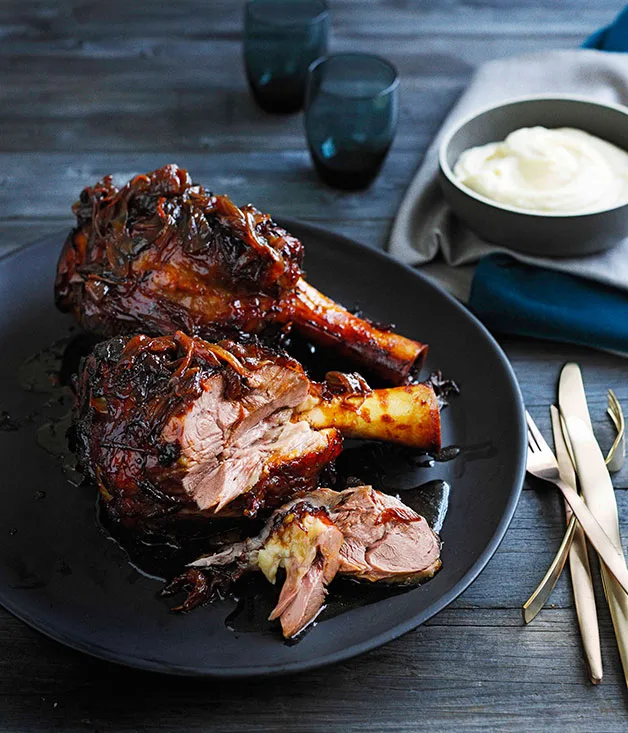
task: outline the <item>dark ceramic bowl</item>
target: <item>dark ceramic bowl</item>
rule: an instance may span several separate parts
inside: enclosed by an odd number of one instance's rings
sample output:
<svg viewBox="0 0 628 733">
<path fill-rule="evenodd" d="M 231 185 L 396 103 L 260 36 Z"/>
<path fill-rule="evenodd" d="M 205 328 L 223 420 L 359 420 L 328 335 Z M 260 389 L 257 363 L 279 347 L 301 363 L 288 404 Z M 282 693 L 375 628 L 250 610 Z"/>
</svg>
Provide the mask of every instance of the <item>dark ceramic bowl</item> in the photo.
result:
<svg viewBox="0 0 628 733">
<path fill-rule="evenodd" d="M 567 257 L 587 255 L 610 248 L 628 234 L 628 203 L 585 214 L 553 214 L 545 212 L 527 212 L 492 201 L 459 183 L 454 176 L 453 169 L 460 156 L 466 149 L 505 139 L 508 134 L 520 128 L 539 125 L 550 128 L 571 127 L 583 130 L 628 151 L 628 108 L 616 105 L 603 104 L 572 96 L 544 96 L 521 98 L 491 107 L 464 119 L 447 131 L 439 149 L 440 180 L 445 197 L 455 213 L 475 232 L 485 240 L 504 247 L 530 254 Z"/>
</svg>

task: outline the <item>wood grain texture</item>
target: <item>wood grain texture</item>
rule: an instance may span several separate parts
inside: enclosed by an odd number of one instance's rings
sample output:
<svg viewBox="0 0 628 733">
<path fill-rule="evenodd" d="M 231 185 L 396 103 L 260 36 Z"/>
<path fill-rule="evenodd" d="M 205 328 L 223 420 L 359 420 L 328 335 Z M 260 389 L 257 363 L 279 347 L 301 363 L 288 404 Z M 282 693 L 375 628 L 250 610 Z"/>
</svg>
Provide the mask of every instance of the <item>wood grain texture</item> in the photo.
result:
<svg viewBox="0 0 628 733">
<path fill-rule="evenodd" d="M 622 708 L 626 697 L 616 690 L 621 681 L 611 668 L 602 686 L 588 690 L 587 709 L 582 706 L 584 685 L 578 640 L 571 634 L 575 621 L 571 610 L 554 610 L 532 628 L 522 630 L 516 612 L 459 611 L 451 609 L 410 635 L 352 662 L 285 679 L 231 683 L 173 679 L 157 675 L 137 673 L 92 660 L 39 639 L 29 630 L 9 619 L 5 624 L 9 653 L 21 656 L 14 671 L 29 678 L 23 689 L 28 700 L 19 716 L 4 717 L 2 730 L 46 731 L 57 729 L 70 732 L 90 730 L 143 731 L 291 731 L 301 733 L 316 731 L 403 731 L 424 729 L 428 725 L 437 731 L 590 730 L 591 720 L 596 722 L 594 730 L 625 731 Z M 605 657 L 612 656 L 612 631 L 604 618 L 601 631 Z"/>
<path fill-rule="evenodd" d="M 69 208 L 83 186 L 110 172 L 123 179 L 173 160 L 190 168 L 195 178 L 217 192 L 227 192 L 241 203 L 250 200 L 277 216 L 297 216 L 377 247 L 383 246 L 398 203 L 431 138 L 479 63 L 503 55 L 578 45 L 592 30 L 610 21 L 622 5 L 621 0 L 519 0 L 516 5 L 507 0 L 331 0 L 334 50 L 368 49 L 393 59 L 402 76 L 400 130 L 377 183 L 363 194 L 341 193 L 319 183 L 309 165 L 300 116 L 274 117 L 259 112 L 249 97 L 241 65 L 242 0 L 182 1 L 21 0 L 0 4 L 0 257 L 54 231 L 64 232 L 71 224 Z M 409 731 L 423 729 L 442 731 L 625 731 L 628 726 L 628 701 L 608 615 L 598 586 L 605 677 L 602 686 L 590 687 L 585 674 L 568 577 L 561 578 L 549 606 L 529 628 L 522 625 L 519 606 L 538 582 L 561 539 L 564 524 L 561 502 L 555 490 L 527 481 L 515 518 L 498 552 L 477 581 L 451 606 L 417 630 L 384 647 L 347 663 L 289 678 L 228 683 L 180 679 L 138 672 L 95 660 L 49 641 L 0 609 L 0 732 L 79 731 Z M 604 412 L 606 386 L 612 386 L 628 411 L 627 361 L 583 348 L 505 337 L 500 340 L 515 369 L 527 405 L 546 437 L 550 436 L 549 412 L 561 364 L 573 359 L 582 365 L 595 431 L 604 449 L 610 445 L 613 432 Z M 628 467 L 615 477 L 624 538 L 628 538 Z"/>
<path fill-rule="evenodd" d="M 363 35 L 391 38 L 421 34 L 427 35 L 436 34 L 470 36 L 476 34 L 494 38 L 500 36 L 529 37 L 561 34 L 585 36 L 598 26 L 612 19 L 622 4 L 616 0 L 598 0 L 593 4 L 585 0 L 558 2 L 551 0 L 522 0 L 513 6 L 500 0 L 477 2 L 471 0 L 328 0 L 333 16 L 333 32 L 336 37 Z M 170 38 L 203 38 L 240 37 L 243 0 L 212 0 L 211 4 L 200 3 L 195 0 L 181 0 L 175 3 L 136 0 L 132 3 L 111 2 L 103 3 L 96 0 L 23 0 L 18 3 L 7 2 L 0 4 L 0 24 L 6 37 L 39 39 L 47 37 L 97 39 L 107 36 Z"/>
</svg>

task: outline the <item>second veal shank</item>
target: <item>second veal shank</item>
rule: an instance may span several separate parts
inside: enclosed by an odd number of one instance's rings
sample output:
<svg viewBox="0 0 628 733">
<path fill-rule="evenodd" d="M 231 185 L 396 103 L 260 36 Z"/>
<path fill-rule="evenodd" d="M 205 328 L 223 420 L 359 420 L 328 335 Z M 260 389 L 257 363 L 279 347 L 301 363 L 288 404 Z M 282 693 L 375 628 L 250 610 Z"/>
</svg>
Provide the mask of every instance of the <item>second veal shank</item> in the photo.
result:
<svg viewBox="0 0 628 733">
<path fill-rule="evenodd" d="M 355 316 L 305 282 L 302 269 L 303 244 L 250 204 L 240 208 L 225 196 L 214 195 L 192 182 L 188 172 L 170 164 L 151 173 L 137 176 L 119 189 L 109 176 L 83 191 L 73 209 L 78 222 L 66 241 L 58 265 L 55 291 L 58 307 L 73 313 L 86 330 L 104 336 L 138 333 L 171 335 L 176 329 L 211 340 L 294 328 L 313 342 L 330 348 L 392 384 L 406 384 L 417 373 L 428 347 Z"/>
</svg>

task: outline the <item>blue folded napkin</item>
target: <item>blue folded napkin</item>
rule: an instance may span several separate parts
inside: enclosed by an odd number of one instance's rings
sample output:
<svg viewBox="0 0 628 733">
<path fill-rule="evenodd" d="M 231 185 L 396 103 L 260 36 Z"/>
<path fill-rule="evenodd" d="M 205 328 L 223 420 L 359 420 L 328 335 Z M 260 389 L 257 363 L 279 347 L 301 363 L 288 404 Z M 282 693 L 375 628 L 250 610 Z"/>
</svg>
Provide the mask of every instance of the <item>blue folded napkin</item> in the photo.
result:
<svg viewBox="0 0 628 733">
<path fill-rule="evenodd" d="M 610 25 L 599 30 L 592 34 L 582 45 L 585 48 L 590 48 L 612 52 L 624 52 L 628 50 L 628 6 L 619 15 Z"/>
<path fill-rule="evenodd" d="M 511 257 L 500 254 L 493 254 L 481 259 L 474 273 L 469 300 L 469 308 L 493 331 L 555 340 L 591 346 L 628 355 L 628 293 L 603 284 L 564 273 L 524 264 Z M 628 8 L 625 8 L 611 25 L 596 32 L 585 41 L 583 47 L 615 52 L 628 52 Z"/>
<path fill-rule="evenodd" d="M 489 329 L 500 332 L 595 346 L 602 349 L 628 355 L 628 294 L 603 284 L 581 279 L 575 276 L 521 263 L 506 255 L 491 255 L 480 260 L 473 279 L 469 305 Z"/>
</svg>

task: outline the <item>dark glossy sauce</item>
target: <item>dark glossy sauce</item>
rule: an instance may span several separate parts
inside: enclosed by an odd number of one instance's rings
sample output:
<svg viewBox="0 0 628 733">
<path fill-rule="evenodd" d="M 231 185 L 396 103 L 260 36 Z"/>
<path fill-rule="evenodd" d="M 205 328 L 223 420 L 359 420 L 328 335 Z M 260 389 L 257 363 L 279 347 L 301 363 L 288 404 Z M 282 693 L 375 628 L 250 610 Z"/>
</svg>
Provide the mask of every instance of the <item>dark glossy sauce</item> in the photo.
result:
<svg viewBox="0 0 628 733">
<path fill-rule="evenodd" d="M 18 430 L 24 421 L 38 421 L 37 444 L 56 457 L 69 482 L 76 486 L 85 482 L 77 470 L 72 440 L 71 417 L 72 394 L 70 388 L 72 376 L 78 369 L 81 358 L 89 353 L 95 341 L 82 333 L 72 338 L 62 339 L 26 360 L 18 373 L 23 389 L 43 394 L 41 409 L 23 419 L 0 415 L 0 429 Z M 405 503 L 424 517 L 437 533 L 441 530 L 447 511 L 450 487 L 443 481 L 432 481 L 413 488 L 404 487 L 402 479 L 419 468 L 431 468 L 439 461 L 451 460 L 460 454 L 461 448 L 451 446 L 434 455 L 390 444 L 346 440 L 345 449 L 337 460 L 335 470 L 324 477 L 324 482 L 337 490 L 360 484 L 370 484 L 376 489 L 400 495 Z M 186 564 L 201 555 L 260 532 L 263 522 L 226 519 L 194 525 L 182 537 L 162 536 L 138 537 L 111 522 L 97 501 L 96 520 L 101 528 L 124 549 L 132 566 L 139 572 L 154 579 L 167 580 L 178 574 Z M 235 632 L 263 631 L 278 634 L 276 623 L 266 620 L 276 602 L 277 590 L 258 572 L 244 577 L 235 584 L 232 595 L 238 604 L 225 620 L 227 627 Z M 317 619 L 323 621 L 351 609 L 377 602 L 385 598 L 410 591 L 412 587 L 358 582 L 344 578 L 333 580 L 327 604 Z M 349 363 L 339 365 L 338 360 L 292 336 L 287 345 L 292 354 L 302 362 L 313 379 L 323 379 L 327 371 L 352 368 Z"/>
<path fill-rule="evenodd" d="M 71 446 L 71 436 L 72 416 L 70 410 L 64 416 L 47 421 L 38 428 L 36 438 L 38 445 L 58 459 L 61 464 L 64 474 L 70 483 L 77 487 L 83 483 L 83 477 L 76 465 L 76 457 Z"/>
<path fill-rule="evenodd" d="M 4 411 L 0 411 L 0 431 L 7 432 L 11 432 L 16 431 L 20 429 L 22 422 L 12 417 L 8 412 Z"/>
<path fill-rule="evenodd" d="M 44 394 L 58 395 L 62 389 L 62 367 L 68 347 L 73 340 L 69 337 L 61 339 L 26 359 L 21 366 L 18 373 L 18 380 L 23 390 Z M 78 363 L 74 366 L 78 367 Z"/>
<path fill-rule="evenodd" d="M 100 527 L 108 534 L 125 550 L 130 562 L 138 571 L 147 576 L 164 582 L 180 574 L 187 564 L 198 558 L 202 554 L 218 551 L 222 547 L 245 539 L 261 530 L 263 522 L 257 520 L 246 522 L 233 518 L 216 519 L 211 522 L 191 522 L 187 532 L 176 535 L 138 535 L 111 521 L 100 500 L 97 501 L 97 520 Z"/>
<path fill-rule="evenodd" d="M 43 396 L 40 407 L 21 421 L 22 423 L 37 422 L 36 439 L 38 445 L 52 455 L 56 457 L 68 481 L 77 487 L 84 480 L 76 466 L 76 458 L 73 448 L 72 423 L 71 412 L 73 401 L 72 393 L 70 388 L 72 376 L 78 369 L 81 358 L 88 354 L 94 343 L 94 339 L 82 334 L 61 339 L 28 358 L 21 366 L 18 373 L 18 380 L 24 390 L 37 393 Z"/>
</svg>

